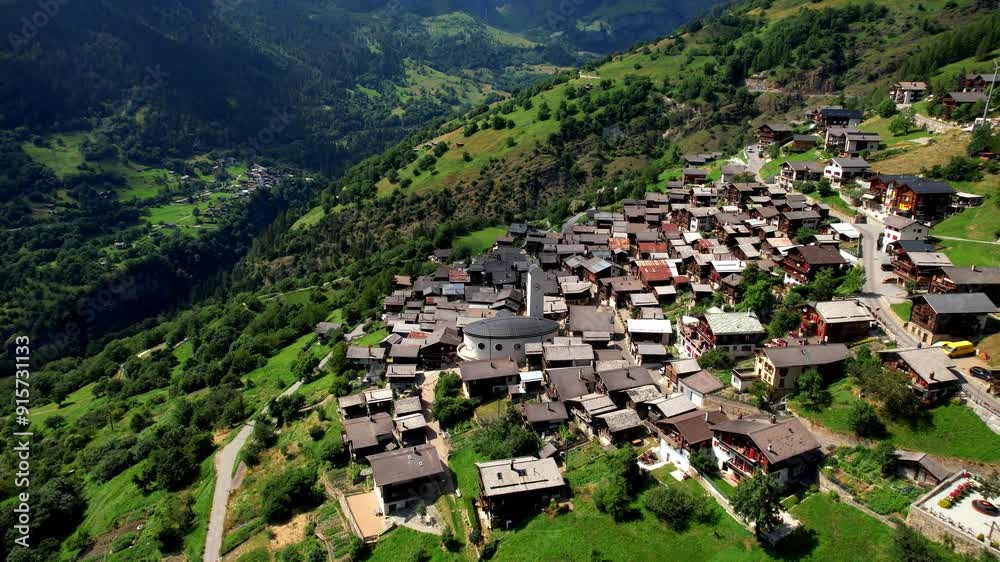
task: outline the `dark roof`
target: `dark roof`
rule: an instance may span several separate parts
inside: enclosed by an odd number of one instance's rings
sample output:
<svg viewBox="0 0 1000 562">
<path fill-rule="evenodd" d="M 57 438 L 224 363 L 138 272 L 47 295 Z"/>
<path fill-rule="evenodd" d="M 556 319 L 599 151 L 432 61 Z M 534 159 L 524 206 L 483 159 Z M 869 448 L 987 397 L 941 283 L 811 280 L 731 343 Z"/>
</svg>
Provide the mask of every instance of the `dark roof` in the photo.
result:
<svg viewBox="0 0 1000 562">
<path fill-rule="evenodd" d="M 697 373 L 681 379 L 680 383 L 689 388 L 703 395 L 718 391 L 724 387 L 722 383 L 715 377 L 703 370 Z"/>
<path fill-rule="evenodd" d="M 654 384 L 647 369 L 643 367 L 630 367 L 623 369 L 616 369 L 602 372 L 597 375 L 601 380 L 608 392 L 621 391 L 640 386 Z"/>
<path fill-rule="evenodd" d="M 713 437 L 712 426 L 730 420 L 724 413 L 717 411 L 692 410 L 673 417 L 658 421 L 656 425 L 671 425 L 681 434 L 689 445 L 694 445 L 708 441 Z M 706 422 L 706 413 L 708 418 Z"/>
<path fill-rule="evenodd" d="M 812 265 L 830 265 L 845 264 L 846 261 L 837 250 L 826 246 L 799 246 L 789 250 L 789 253 L 797 253 L 803 257 L 808 264 Z"/>
<path fill-rule="evenodd" d="M 540 403 L 531 403 L 526 405 L 524 411 L 525 419 L 530 423 L 561 422 L 569 419 L 565 404 L 561 402 L 544 402 Z"/>
<path fill-rule="evenodd" d="M 790 125 L 783 123 L 766 122 L 762 124 L 758 129 L 766 127 L 773 131 L 780 132 L 790 132 L 794 129 Z"/>
<path fill-rule="evenodd" d="M 985 293 L 957 293 L 955 294 L 930 294 L 919 296 L 915 299 L 923 299 L 937 314 L 970 314 L 993 313 L 997 312 L 997 307 Z"/>
<path fill-rule="evenodd" d="M 892 181 L 899 185 L 906 185 L 917 194 L 952 194 L 957 191 L 949 185 L 943 182 L 931 179 L 914 176 L 895 176 Z"/>
<path fill-rule="evenodd" d="M 777 463 L 819 449 L 821 445 L 815 438 L 797 418 L 776 418 L 772 424 L 768 416 L 751 416 L 740 419 L 724 422 L 713 427 L 713 432 L 725 432 L 745 435 L 752 439 L 757 447 L 767 458 L 772 463 Z"/>
<path fill-rule="evenodd" d="M 460 363 L 459 368 L 461 378 L 464 382 L 509 377 L 517 375 L 519 371 L 517 364 L 513 361 L 509 359 L 497 359 L 489 360 L 471 361 Z"/>
<path fill-rule="evenodd" d="M 984 92 L 961 92 L 957 91 L 947 93 L 944 97 L 949 97 L 959 103 L 974 103 L 987 98 Z"/>
<path fill-rule="evenodd" d="M 833 344 L 810 345 L 770 348 L 764 348 L 763 353 L 775 367 L 780 368 L 802 366 L 825 365 L 845 360 L 850 355 L 847 346 L 841 343 Z"/>
<path fill-rule="evenodd" d="M 814 135 L 809 135 L 797 134 L 793 136 L 793 140 L 799 142 L 818 142 L 818 137 Z"/>
<path fill-rule="evenodd" d="M 407 482 L 422 478 L 435 477 L 444 474 L 444 469 L 434 445 L 425 444 L 369 456 L 367 459 L 371 465 L 374 482 L 379 487 Z"/>
<path fill-rule="evenodd" d="M 908 253 L 914 252 L 918 253 L 931 251 L 933 248 L 928 242 L 919 240 L 896 240 L 898 241 L 891 242 L 890 245 L 898 245 L 903 250 Z"/>
<path fill-rule="evenodd" d="M 559 324 L 553 320 L 529 317 L 498 317 L 481 320 L 464 327 L 464 334 L 477 337 L 496 339 L 525 338 L 539 337 L 555 333 L 559 328 Z"/>
<path fill-rule="evenodd" d="M 613 317 L 611 312 L 598 310 L 595 306 L 576 305 L 569 307 L 569 329 L 574 332 L 586 332 L 593 331 L 612 332 L 614 324 Z"/>
<path fill-rule="evenodd" d="M 344 420 L 345 439 L 352 444 L 353 449 L 361 449 L 378 445 L 378 437 L 391 435 L 393 431 L 393 424 L 390 416 L 384 412 L 379 412 L 371 416 Z"/>
<path fill-rule="evenodd" d="M 863 111 L 859 110 L 854 110 L 839 108 L 822 108 L 817 112 L 827 117 L 842 117 L 863 119 L 864 115 Z"/>
<path fill-rule="evenodd" d="M 993 285 L 1000 284 L 1000 267 L 989 268 L 976 266 L 971 268 L 967 267 L 946 266 L 942 268 L 942 273 L 958 285 Z"/>
</svg>

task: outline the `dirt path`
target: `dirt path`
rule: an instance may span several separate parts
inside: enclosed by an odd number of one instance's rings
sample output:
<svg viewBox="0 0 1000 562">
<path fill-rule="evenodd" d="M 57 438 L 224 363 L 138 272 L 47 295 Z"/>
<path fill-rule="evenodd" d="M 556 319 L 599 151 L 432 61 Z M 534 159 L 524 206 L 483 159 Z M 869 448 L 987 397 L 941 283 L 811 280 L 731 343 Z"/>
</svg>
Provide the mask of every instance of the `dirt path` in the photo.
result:
<svg viewBox="0 0 1000 562">
<path fill-rule="evenodd" d="M 430 442 L 438 452 L 439 457 L 442 462 L 447 463 L 449 458 L 450 448 L 443 435 L 443 431 L 438 421 L 434 420 L 427 423 L 427 435 Z M 434 391 L 441 371 L 430 371 L 425 373 L 425 378 L 420 388 L 420 395 L 422 404 L 425 410 L 430 411 L 434 403 Z"/>
<path fill-rule="evenodd" d="M 213 462 L 216 474 L 216 481 L 213 498 L 203 557 L 203 562 L 216 562 L 220 559 L 220 555 L 224 534 L 227 509 L 229 496 L 233 488 L 233 475 L 234 467 L 240 451 L 252 434 L 255 422 L 251 420 L 244 424 L 234 439 L 223 448 L 216 456 Z M 286 396 L 296 392 L 303 382 L 298 380 L 279 396 Z M 266 406 L 261 413 L 266 413 Z"/>
</svg>

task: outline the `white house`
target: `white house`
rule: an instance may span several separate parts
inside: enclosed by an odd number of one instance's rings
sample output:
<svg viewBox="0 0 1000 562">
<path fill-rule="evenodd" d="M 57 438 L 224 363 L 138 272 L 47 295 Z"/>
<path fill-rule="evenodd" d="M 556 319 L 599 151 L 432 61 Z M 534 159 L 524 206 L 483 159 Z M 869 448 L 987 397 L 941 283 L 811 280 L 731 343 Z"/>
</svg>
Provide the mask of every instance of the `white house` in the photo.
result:
<svg viewBox="0 0 1000 562">
<path fill-rule="evenodd" d="M 884 222 L 885 226 L 882 243 L 882 251 L 887 252 L 888 246 L 893 242 L 904 240 L 926 240 L 929 233 L 929 228 L 913 219 L 895 215 L 889 215 Z"/>
<path fill-rule="evenodd" d="M 861 158 L 832 158 L 824 169 L 824 177 L 828 179 L 834 187 L 839 187 L 860 177 L 868 170 L 870 166 L 868 162 Z"/>
</svg>

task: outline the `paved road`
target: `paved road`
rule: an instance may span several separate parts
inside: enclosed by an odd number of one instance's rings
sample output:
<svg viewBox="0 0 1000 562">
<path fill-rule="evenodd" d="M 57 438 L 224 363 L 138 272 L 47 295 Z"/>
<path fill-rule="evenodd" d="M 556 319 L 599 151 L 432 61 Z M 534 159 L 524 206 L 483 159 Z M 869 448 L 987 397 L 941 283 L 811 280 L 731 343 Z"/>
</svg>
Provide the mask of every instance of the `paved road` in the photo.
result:
<svg viewBox="0 0 1000 562">
<path fill-rule="evenodd" d="M 898 292 L 898 288 L 894 284 L 881 283 L 883 276 L 881 266 L 889 257 L 878 250 L 878 238 L 883 226 L 869 217 L 869 223 L 854 225 L 862 235 L 862 258 L 866 274 L 865 291 L 861 297 L 861 301 L 874 313 L 883 327 L 901 347 L 915 346 L 917 342 L 905 329 L 889 308 L 890 298 L 894 298 Z"/>
<path fill-rule="evenodd" d="M 232 490 L 232 476 L 237 458 L 241 449 L 252 434 L 255 422 L 251 420 L 244 424 L 234 439 L 227 444 L 216 456 L 213 462 L 216 473 L 216 480 L 210 517 L 203 557 L 203 562 L 217 562 L 220 558 L 229 496 Z M 279 396 L 287 396 L 297 391 L 303 382 L 298 380 Z M 267 406 L 260 413 L 267 413 Z"/>
<path fill-rule="evenodd" d="M 574 215 L 567 220 L 564 224 L 561 230 L 563 234 L 571 234 L 574 227 L 579 219 L 586 215 L 589 210 L 585 210 Z"/>
<path fill-rule="evenodd" d="M 933 235 L 934 238 L 945 240 L 957 241 L 986 244 L 1000 245 L 1000 240 L 996 241 L 986 241 L 969 239 L 936 235 Z"/>
<path fill-rule="evenodd" d="M 751 145 L 744 148 L 743 152 L 747 159 L 747 167 L 749 172 L 755 175 L 755 176 L 759 182 L 763 182 L 764 179 L 758 174 L 766 162 L 764 158 L 759 153 L 755 145 Z"/>
</svg>

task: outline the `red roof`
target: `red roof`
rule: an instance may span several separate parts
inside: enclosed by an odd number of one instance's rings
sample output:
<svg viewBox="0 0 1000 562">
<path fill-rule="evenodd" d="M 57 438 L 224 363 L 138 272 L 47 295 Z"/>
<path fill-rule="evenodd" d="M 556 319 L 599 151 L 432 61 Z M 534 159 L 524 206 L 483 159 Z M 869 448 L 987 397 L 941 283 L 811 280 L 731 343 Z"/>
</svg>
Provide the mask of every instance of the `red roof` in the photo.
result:
<svg viewBox="0 0 1000 562">
<path fill-rule="evenodd" d="M 649 265 L 638 267 L 640 279 L 646 283 L 669 280 L 672 276 L 669 267 L 663 265 Z"/>
<path fill-rule="evenodd" d="M 448 278 L 450 283 L 468 283 L 471 279 L 470 275 L 467 271 L 454 269 L 448 271 Z"/>
<path fill-rule="evenodd" d="M 668 222 L 661 222 L 661 232 L 677 232 L 681 231 L 680 225 Z"/>
<path fill-rule="evenodd" d="M 608 245 L 609 249 L 614 250 L 624 250 L 626 251 L 630 249 L 630 242 L 628 238 L 615 238 L 613 237 L 608 239 Z"/>
<path fill-rule="evenodd" d="M 673 278 L 673 283 L 675 286 L 682 285 L 690 283 L 690 281 L 689 277 L 685 275 L 686 276 L 677 276 Z"/>
<path fill-rule="evenodd" d="M 644 242 L 638 244 L 640 254 L 641 253 L 667 253 L 667 244 L 664 242 Z"/>
</svg>

